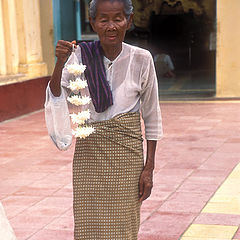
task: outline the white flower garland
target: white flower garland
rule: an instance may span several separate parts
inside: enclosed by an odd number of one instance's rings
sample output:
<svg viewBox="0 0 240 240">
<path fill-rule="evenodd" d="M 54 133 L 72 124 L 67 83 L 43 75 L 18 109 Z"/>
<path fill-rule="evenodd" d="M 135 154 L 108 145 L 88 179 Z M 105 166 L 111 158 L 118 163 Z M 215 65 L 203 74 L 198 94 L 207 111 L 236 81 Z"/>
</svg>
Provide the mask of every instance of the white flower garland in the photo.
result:
<svg viewBox="0 0 240 240">
<path fill-rule="evenodd" d="M 82 96 L 82 97 L 77 95 L 73 95 L 73 96 L 67 98 L 68 101 L 73 104 L 77 106 L 89 104 L 91 100 L 90 97 L 86 96 Z"/>
<path fill-rule="evenodd" d="M 67 87 L 69 88 L 75 93 L 77 94 L 81 88 L 82 89 L 83 89 L 88 86 L 87 83 L 87 81 L 86 80 L 82 80 L 82 79 L 78 77 L 75 81 L 70 80 L 70 85 Z"/>
<path fill-rule="evenodd" d="M 87 127 L 77 127 L 76 130 L 72 130 L 72 132 L 75 137 L 84 138 L 85 138 L 94 132 L 96 130 L 91 126 Z"/>
<path fill-rule="evenodd" d="M 88 110 L 80 112 L 77 114 L 70 114 L 71 119 L 74 125 L 75 124 L 79 124 L 81 125 L 85 123 L 85 121 L 89 119 L 90 117 L 90 113 L 89 108 Z"/>
<path fill-rule="evenodd" d="M 76 76 L 80 75 L 85 71 L 86 67 L 86 65 L 74 63 L 75 64 L 71 64 L 67 66 L 67 68 L 68 72 Z"/>
<path fill-rule="evenodd" d="M 85 88 L 88 86 L 86 80 L 81 79 L 81 75 L 85 72 L 86 66 L 82 64 L 83 63 L 79 64 L 73 63 L 75 64 L 71 64 L 67 65 L 67 69 L 69 73 L 74 75 L 75 80 L 70 80 L 70 83 L 68 87 L 72 92 L 71 96 L 66 99 L 71 103 L 77 106 L 89 104 L 91 102 L 91 98 L 88 96 L 81 96 L 80 90 Z M 70 114 L 71 119 L 73 124 L 77 124 L 78 126 L 77 128 L 72 130 L 72 134 L 76 137 L 83 138 L 85 138 L 94 132 L 96 130 L 91 126 L 84 126 L 84 125 L 89 118 L 90 120 L 90 112 L 88 108 L 86 111 L 82 111 L 77 113 L 77 114 L 74 113 Z"/>
</svg>

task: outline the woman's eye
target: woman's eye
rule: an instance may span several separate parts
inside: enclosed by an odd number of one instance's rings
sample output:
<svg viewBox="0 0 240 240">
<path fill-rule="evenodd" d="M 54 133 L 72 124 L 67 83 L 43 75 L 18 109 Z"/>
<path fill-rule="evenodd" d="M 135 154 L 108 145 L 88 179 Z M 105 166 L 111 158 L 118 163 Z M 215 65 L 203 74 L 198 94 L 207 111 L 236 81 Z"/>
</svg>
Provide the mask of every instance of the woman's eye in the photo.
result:
<svg viewBox="0 0 240 240">
<path fill-rule="evenodd" d="M 106 23 L 108 21 L 105 19 L 100 20 L 101 23 Z"/>
<path fill-rule="evenodd" d="M 121 20 L 122 19 L 118 18 L 114 20 L 117 22 L 121 22 Z"/>
</svg>

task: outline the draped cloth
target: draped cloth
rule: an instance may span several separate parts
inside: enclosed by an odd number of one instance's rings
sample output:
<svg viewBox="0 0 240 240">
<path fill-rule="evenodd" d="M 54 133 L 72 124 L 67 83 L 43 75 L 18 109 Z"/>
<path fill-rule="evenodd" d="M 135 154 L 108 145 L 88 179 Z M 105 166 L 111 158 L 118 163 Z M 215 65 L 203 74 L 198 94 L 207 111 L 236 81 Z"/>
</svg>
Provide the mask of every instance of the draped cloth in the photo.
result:
<svg viewBox="0 0 240 240">
<path fill-rule="evenodd" d="M 107 108 L 113 104 L 112 92 L 106 78 L 106 73 L 103 61 L 103 50 L 101 46 L 100 41 L 95 41 L 93 42 L 83 42 L 79 44 L 81 48 L 82 59 L 82 63 L 87 66 L 85 72 L 85 76 L 87 80 L 89 90 L 93 104 L 97 113 L 104 112 Z"/>
<path fill-rule="evenodd" d="M 123 113 L 109 120 L 92 123 L 96 131 L 85 139 L 77 139 L 73 163 L 73 185 L 74 199 L 73 203 L 75 228 L 74 233 L 75 240 L 82 240 L 86 239 L 90 240 L 111 240 L 115 239 L 128 240 L 137 240 L 137 236 L 140 223 L 139 181 L 140 175 L 143 169 L 143 151 L 140 118 L 140 113 Z"/>
</svg>

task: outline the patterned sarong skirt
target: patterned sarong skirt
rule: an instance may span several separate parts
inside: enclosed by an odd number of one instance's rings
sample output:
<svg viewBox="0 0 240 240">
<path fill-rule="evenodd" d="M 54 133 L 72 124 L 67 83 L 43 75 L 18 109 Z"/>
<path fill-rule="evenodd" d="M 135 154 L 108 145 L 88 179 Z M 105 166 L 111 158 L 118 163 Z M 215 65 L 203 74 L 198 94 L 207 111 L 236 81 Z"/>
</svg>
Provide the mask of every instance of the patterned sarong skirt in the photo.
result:
<svg viewBox="0 0 240 240">
<path fill-rule="evenodd" d="M 139 182 L 140 175 L 143 169 L 143 151 L 140 118 L 139 113 L 123 113 L 109 120 L 92 123 L 96 131 L 85 139 L 77 139 L 73 163 L 73 184 L 74 200 L 73 204 L 74 214 L 74 234 L 75 240 L 137 240 L 137 236 L 140 223 Z"/>
</svg>

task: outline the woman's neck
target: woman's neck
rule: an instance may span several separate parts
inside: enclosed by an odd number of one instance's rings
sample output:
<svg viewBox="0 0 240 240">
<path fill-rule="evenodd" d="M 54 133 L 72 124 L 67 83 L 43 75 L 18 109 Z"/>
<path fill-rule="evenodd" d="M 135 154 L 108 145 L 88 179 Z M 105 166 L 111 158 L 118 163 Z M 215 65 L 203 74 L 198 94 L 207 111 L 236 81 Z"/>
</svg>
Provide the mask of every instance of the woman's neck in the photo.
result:
<svg viewBox="0 0 240 240">
<path fill-rule="evenodd" d="M 117 58 L 117 56 L 121 53 L 122 49 L 122 42 L 120 45 L 116 46 L 117 45 L 111 46 L 102 46 L 104 53 L 105 57 L 112 61 Z"/>
</svg>

